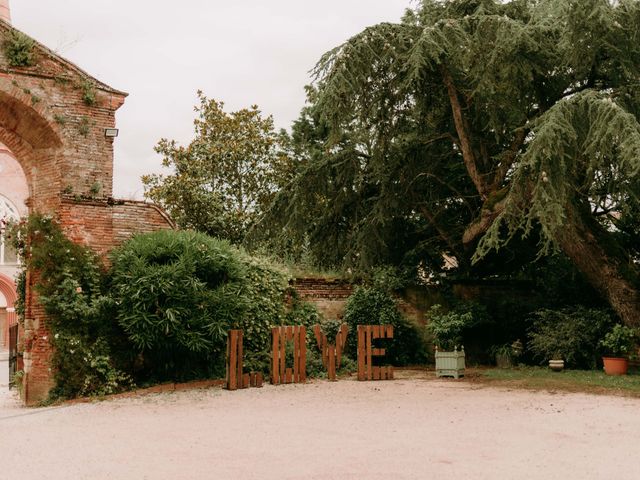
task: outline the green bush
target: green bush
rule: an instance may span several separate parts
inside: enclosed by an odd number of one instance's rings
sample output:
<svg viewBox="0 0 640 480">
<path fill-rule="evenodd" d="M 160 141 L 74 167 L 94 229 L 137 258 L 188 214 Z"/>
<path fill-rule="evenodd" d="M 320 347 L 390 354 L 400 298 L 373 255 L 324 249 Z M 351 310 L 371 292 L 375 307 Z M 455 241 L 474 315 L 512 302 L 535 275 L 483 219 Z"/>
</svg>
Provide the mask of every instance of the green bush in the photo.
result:
<svg viewBox="0 0 640 480">
<path fill-rule="evenodd" d="M 320 313 L 314 304 L 308 302 L 302 301 L 298 298 L 297 294 L 293 288 L 290 292 L 291 298 L 291 305 L 286 315 L 286 319 L 285 323 L 288 325 L 301 325 L 306 327 L 306 333 L 307 345 L 312 346 L 316 344 L 315 336 L 313 332 L 314 325 L 318 324 L 322 325 L 324 321 Z"/>
<path fill-rule="evenodd" d="M 589 309 L 582 307 L 576 307 L 559 310 L 540 310 L 534 313 L 533 326 L 528 336 L 528 348 L 535 358 L 543 364 L 551 359 L 560 358 L 564 360 L 569 367 L 576 368 L 591 369 L 596 368 L 601 353 L 598 349 L 598 343 L 613 324 L 613 320 L 607 311 L 596 309 Z"/>
<path fill-rule="evenodd" d="M 105 395 L 119 392 L 133 386 L 133 381 L 129 375 L 114 367 L 114 363 L 109 345 L 103 336 L 94 341 L 85 336 L 62 333 L 56 333 L 52 342 L 56 353 L 56 386 L 51 394 L 52 398 L 71 398 L 79 396 Z"/>
<path fill-rule="evenodd" d="M 200 233 L 188 231 L 162 231 L 135 237 L 112 254 L 113 270 L 113 294 L 117 299 L 118 321 L 145 361 L 141 375 L 157 380 L 183 380 L 200 377 L 223 376 L 227 331 L 232 328 L 244 329 L 244 349 L 247 368 L 264 371 L 269 369 L 270 327 L 282 324 L 285 318 L 284 295 L 287 285 L 286 276 L 265 261 L 251 257 L 229 243 Z"/>
<path fill-rule="evenodd" d="M 608 332 L 600 342 L 599 345 L 604 353 L 616 357 L 623 357 L 631 353 L 637 341 L 638 336 L 638 332 L 637 330 L 624 325 L 616 324 L 611 331 Z"/>
<path fill-rule="evenodd" d="M 387 349 L 386 361 L 398 366 L 424 363 L 426 359 L 426 343 L 422 329 L 401 314 L 393 297 L 387 291 L 366 287 L 359 287 L 348 300 L 345 309 L 344 321 L 349 327 L 346 349 L 347 354 L 353 358 L 357 358 L 357 325 L 365 325 L 388 324 L 394 326 L 394 337 Z"/>
<path fill-rule="evenodd" d="M 455 311 L 445 312 L 440 305 L 435 305 L 430 310 L 428 315 L 429 319 L 429 323 L 427 329 L 434 339 L 434 343 L 440 350 L 449 351 L 462 347 L 463 343 L 463 333 L 475 324 L 473 313 L 469 311 L 462 313 Z"/>
<path fill-rule="evenodd" d="M 243 253 L 240 257 L 245 273 L 243 280 L 242 294 L 245 299 L 246 310 L 242 316 L 237 318 L 233 323 L 233 328 L 243 329 L 244 343 L 244 361 L 246 370 L 259 371 L 266 373 L 270 371 L 271 339 L 271 327 L 285 324 L 286 315 L 285 300 L 288 286 L 287 277 L 280 268 L 267 260 L 259 257 L 252 257 Z"/>
</svg>

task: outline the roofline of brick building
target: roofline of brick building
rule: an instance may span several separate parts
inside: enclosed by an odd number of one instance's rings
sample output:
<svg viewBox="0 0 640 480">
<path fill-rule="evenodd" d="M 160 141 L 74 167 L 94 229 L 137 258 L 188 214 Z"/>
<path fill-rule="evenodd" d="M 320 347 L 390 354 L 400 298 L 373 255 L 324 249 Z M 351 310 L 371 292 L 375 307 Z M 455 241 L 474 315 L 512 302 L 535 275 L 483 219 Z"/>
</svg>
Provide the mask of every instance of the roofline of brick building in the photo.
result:
<svg viewBox="0 0 640 480">
<path fill-rule="evenodd" d="M 116 89 L 99 80 L 72 62 L 66 59 L 43 44 L 31 36 L 20 30 L 11 24 L 0 18 L 0 29 L 7 31 L 13 31 L 27 36 L 35 42 L 35 47 L 41 51 L 42 53 L 63 65 L 80 76 L 90 79 L 95 83 L 95 87 L 106 92 L 126 97 L 130 94 Z M 53 76 L 40 74 L 41 76 L 49 78 L 54 78 Z M 34 72 L 34 76 L 39 74 Z"/>
</svg>

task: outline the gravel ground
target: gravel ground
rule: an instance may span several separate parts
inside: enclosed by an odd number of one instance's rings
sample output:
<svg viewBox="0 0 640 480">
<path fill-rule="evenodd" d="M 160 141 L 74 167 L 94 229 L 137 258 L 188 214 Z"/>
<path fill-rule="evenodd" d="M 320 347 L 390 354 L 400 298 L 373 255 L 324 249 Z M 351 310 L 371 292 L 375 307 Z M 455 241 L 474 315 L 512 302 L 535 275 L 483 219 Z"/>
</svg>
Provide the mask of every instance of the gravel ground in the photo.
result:
<svg viewBox="0 0 640 480">
<path fill-rule="evenodd" d="M 424 479 L 434 477 L 468 479 L 597 479 L 640 480 L 640 399 L 579 394 L 557 394 L 486 387 L 453 380 L 425 380 L 417 378 L 384 382 L 322 382 L 229 392 L 219 389 L 172 393 L 40 409 L 24 409 L 3 389 L 0 393 L 0 479 L 154 479 L 323 479 Z"/>
</svg>

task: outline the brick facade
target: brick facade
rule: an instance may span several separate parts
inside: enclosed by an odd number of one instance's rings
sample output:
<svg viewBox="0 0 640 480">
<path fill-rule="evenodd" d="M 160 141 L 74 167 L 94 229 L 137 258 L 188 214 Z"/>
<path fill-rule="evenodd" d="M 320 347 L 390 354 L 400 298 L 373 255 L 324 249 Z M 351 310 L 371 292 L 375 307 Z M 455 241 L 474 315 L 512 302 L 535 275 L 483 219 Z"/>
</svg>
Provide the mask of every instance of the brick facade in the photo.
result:
<svg viewBox="0 0 640 480">
<path fill-rule="evenodd" d="M 22 167 L 28 184 L 29 197 L 26 203 L 31 211 L 57 216 L 70 239 L 88 245 L 103 255 L 135 233 L 174 227 L 169 218 L 156 206 L 142 202 L 112 200 L 113 174 L 113 138 L 105 136 L 105 129 L 115 128 L 115 113 L 128 95 L 104 84 L 40 44 L 35 43 L 35 63 L 28 67 L 12 67 L 0 48 L 0 141 L 10 150 Z M 30 405 L 45 398 L 52 385 L 52 373 L 49 366 L 51 351 L 45 316 L 37 301 L 33 287 L 38 278 L 33 273 L 27 281 L 27 308 L 24 334 L 25 360 L 24 397 Z M 0 21 L 0 46 L 9 38 L 15 30 L 8 23 Z"/>
<path fill-rule="evenodd" d="M 314 305 L 326 320 L 342 319 L 347 300 L 353 292 L 354 287 L 351 283 L 338 279 L 334 280 L 321 278 L 299 278 L 292 281 L 292 286 L 301 299 Z"/>
</svg>

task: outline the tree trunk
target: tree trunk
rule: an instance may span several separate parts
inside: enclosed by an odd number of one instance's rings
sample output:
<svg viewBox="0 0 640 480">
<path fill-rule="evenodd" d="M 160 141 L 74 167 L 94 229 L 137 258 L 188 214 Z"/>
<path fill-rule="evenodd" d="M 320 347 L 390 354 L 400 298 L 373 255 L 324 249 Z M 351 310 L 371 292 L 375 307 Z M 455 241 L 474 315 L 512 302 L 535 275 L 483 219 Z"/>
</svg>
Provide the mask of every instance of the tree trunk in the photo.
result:
<svg viewBox="0 0 640 480">
<path fill-rule="evenodd" d="M 567 224 L 559 235 L 558 241 L 561 248 L 594 288 L 601 293 L 626 325 L 633 327 L 640 327 L 640 278 L 636 267 L 627 259 L 604 247 L 611 244 L 609 238 L 602 242 L 602 238 L 611 235 L 599 226 L 595 225 L 591 228 L 576 215 L 568 214 Z"/>
</svg>

